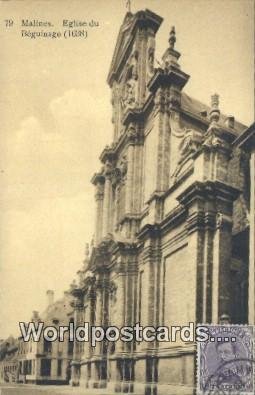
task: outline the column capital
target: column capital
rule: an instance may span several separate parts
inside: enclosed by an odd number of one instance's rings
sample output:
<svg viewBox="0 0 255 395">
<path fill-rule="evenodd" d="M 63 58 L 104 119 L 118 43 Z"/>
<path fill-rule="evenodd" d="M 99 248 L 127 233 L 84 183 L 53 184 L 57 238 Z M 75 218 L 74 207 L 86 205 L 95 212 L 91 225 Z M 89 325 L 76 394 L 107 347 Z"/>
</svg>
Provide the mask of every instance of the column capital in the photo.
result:
<svg viewBox="0 0 255 395">
<path fill-rule="evenodd" d="M 102 184 L 104 184 L 104 180 L 105 182 L 104 176 L 102 172 L 97 172 L 96 174 L 95 172 L 91 180 L 92 181 L 90 182 L 96 186 Z"/>
</svg>

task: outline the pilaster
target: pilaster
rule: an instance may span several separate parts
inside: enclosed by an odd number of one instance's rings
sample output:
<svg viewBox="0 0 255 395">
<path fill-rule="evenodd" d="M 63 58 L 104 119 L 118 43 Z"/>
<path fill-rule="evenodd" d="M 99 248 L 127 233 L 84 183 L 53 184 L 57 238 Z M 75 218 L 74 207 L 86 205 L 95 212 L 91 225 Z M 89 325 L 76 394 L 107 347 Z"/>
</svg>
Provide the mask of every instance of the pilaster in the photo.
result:
<svg viewBox="0 0 255 395">
<path fill-rule="evenodd" d="M 232 227 L 232 218 L 233 202 L 239 194 L 238 190 L 223 183 L 209 181 L 205 183 L 195 182 L 178 197 L 179 202 L 188 208 L 187 224 L 187 228 L 191 253 L 190 259 L 195 259 L 196 275 L 196 322 L 209 322 L 218 323 L 222 315 L 227 315 L 231 318 L 231 303 L 230 294 L 231 290 L 230 275 L 231 259 Z"/>
<path fill-rule="evenodd" d="M 95 226 L 95 234 L 94 239 L 95 245 L 98 245 L 102 238 L 102 234 L 103 214 L 103 210 L 104 190 L 104 184 L 105 180 L 102 174 L 98 173 L 96 173 L 93 178 L 92 181 L 96 188 L 95 198 L 96 204 Z"/>
<path fill-rule="evenodd" d="M 70 384 L 73 386 L 79 386 L 80 370 L 81 348 L 81 344 L 77 342 L 76 337 L 74 337 L 73 354 L 73 356 L 71 364 L 71 377 Z M 82 298 L 83 294 L 81 289 L 77 288 L 76 288 L 72 290 L 72 294 L 75 298 L 74 302 L 72 303 L 74 308 L 74 328 L 76 328 L 80 325 L 83 324 L 83 318 L 84 308 Z"/>
</svg>

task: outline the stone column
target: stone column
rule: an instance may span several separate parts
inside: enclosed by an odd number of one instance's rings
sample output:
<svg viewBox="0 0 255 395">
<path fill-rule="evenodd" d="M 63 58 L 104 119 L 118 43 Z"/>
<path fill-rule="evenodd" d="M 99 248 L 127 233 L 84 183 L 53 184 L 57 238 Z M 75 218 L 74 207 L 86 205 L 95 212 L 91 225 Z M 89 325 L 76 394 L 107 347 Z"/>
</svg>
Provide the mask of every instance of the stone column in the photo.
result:
<svg viewBox="0 0 255 395">
<path fill-rule="evenodd" d="M 105 181 L 104 192 L 103 209 L 102 228 L 102 238 L 104 238 L 110 230 L 109 229 L 109 221 L 110 211 L 111 191 L 111 174 L 107 172 L 106 174 L 105 172 Z"/>
<path fill-rule="evenodd" d="M 126 274 L 123 270 L 118 273 L 118 277 L 114 280 L 117 286 L 116 305 L 117 303 L 115 314 L 114 321 L 113 325 L 115 325 L 119 328 L 120 328 L 125 325 L 125 306 L 127 302 L 125 297 L 126 291 L 125 293 Z M 122 352 L 124 344 L 120 341 L 117 341 L 115 345 L 115 353 Z"/>
<path fill-rule="evenodd" d="M 142 203 L 143 181 L 143 148 L 144 150 L 142 143 L 140 143 L 135 146 L 135 157 L 134 178 L 134 185 L 137 185 L 136 186 L 133 190 L 133 209 L 134 213 L 139 213 L 141 210 Z"/>
<path fill-rule="evenodd" d="M 131 144 L 128 147 L 127 152 L 127 156 L 128 166 L 126 182 L 126 201 L 125 214 L 129 214 L 132 213 L 133 203 L 132 196 L 133 184 L 134 164 L 134 146 L 135 145 Z"/>
<path fill-rule="evenodd" d="M 254 146 L 251 152 L 250 163 L 250 230 L 249 251 L 249 324 L 255 325 L 255 148 Z"/>
<path fill-rule="evenodd" d="M 90 328 L 91 326 L 95 325 L 95 319 L 94 321 L 95 313 L 95 294 L 94 290 L 91 286 L 87 291 L 86 295 L 85 304 L 87 304 L 86 313 L 86 322 L 90 322 L 89 323 Z M 84 360 L 88 360 L 91 356 L 92 347 L 91 346 L 91 341 L 89 341 L 89 342 L 85 344 L 84 351 L 82 358 Z"/>
<path fill-rule="evenodd" d="M 97 244 L 100 243 L 102 235 L 102 223 L 103 203 L 104 193 L 103 188 L 104 188 L 102 180 L 100 181 L 98 181 L 96 185 L 96 192 L 95 196 L 96 204 L 96 214 L 95 233 L 95 245 L 99 245 Z"/>
<path fill-rule="evenodd" d="M 80 370 L 80 344 L 74 338 L 73 356 L 71 364 L 71 377 L 70 384 L 73 386 L 78 386 L 79 384 Z M 83 310 L 83 304 L 81 300 L 82 295 L 82 291 L 78 289 L 74 289 L 73 291 L 73 295 L 77 298 L 74 302 L 73 304 L 74 308 L 74 328 L 75 328 L 81 324 L 81 317 Z"/>
<path fill-rule="evenodd" d="M 84 304 L 86 311 L 85 322 L 89 322 L 89 327 L 95 325 L 95 299 L 94 282 L 95 278 L 94 277 L 89 280 L 90 284 L 87 285 L 85 298 L 84 299 Z M 81 357 L 81 377 L 80 381 L 84 382 L 84 387 L 86 387 L 90 386 L 90 381 L 91 377 L 89 377 L 88 372 L 88 366 L 87 364 L 90 360 L 93 355 L 94 348 L 92 348 L 91 343 L 91 339 L 89 339 L 89 342 L 84 343 L 84 348 L 83 353 Z"/>
<path fill-rule="evenodd" d="M 96 388 L 101 388 L 106 386 L 106 382 L 102 378 L 101 372 L 104 362 L 102 359 L 103 357 L 102 351 L 103 349 L 103 342 L 97 342 L 94 348 L 91 347 L 91 377 L 89 381 L 89 387 Z M 103 326 L 103 300 L 104 292 L 102 280 L 101 279 L 96 282 L 95 286 L 96 296 L 95 301 L 95 305 L 93 305 L 93 298 L 91 301 L 90 313 L 93 314 L 93 310 L 95 312 L 95 322 L 90 322 L 90 325 Z"/>
<path fill-rule="evenodd" d="M 96 296 L 96 318 L 96 326 L 103 326 L 103 286 L 101 282 L 101 281 L 97 283 Z M 97 342 L 96 344 L 95 351 L 95 355 L 97 356 L 101 356 L 102 342 Z"/>
<path fill-rule="evenodd" d="M 210 226 L 210 216 L 207 220 L 207 225 L 204 234 L 204 247 L 203 251 L 204 255 L 203 257 L 204 261 L 203 280 L 203 291 L 202 291 L 204 302 L 202 308 L 202 320 L 199 321 L 205 323 L 210 323 L 212 319 L 212 276 L 213 254 L 213 247 L 214 231 L 212 226 Z"/>
<path fill-rule="evenodd" d="M 213 263 L 212 278 L 212 323 L 219 323 L 222 316 L 227 315 L 231 319 L 231 280 L 230 273 L 231 261 L 232 225 L 232 219 L 219 212 L 216 218 L 216 229 L 214 237 Z"/>
<path fill-rule="evenodd" d="M 157 99 L 156 104 L 159 110 L 157 124 L 158 122 L 158 136 L 157 159 L 157 175 L 156 190 L 159 192 L 166 191 L 169 185 L 170 173 L 170 135 L 169 112 L 169 105 L 168 96 L 169 92 L 167 88 L 163 89 L 160 87 L 161 91 L 157 92 Z"/>
</svg>

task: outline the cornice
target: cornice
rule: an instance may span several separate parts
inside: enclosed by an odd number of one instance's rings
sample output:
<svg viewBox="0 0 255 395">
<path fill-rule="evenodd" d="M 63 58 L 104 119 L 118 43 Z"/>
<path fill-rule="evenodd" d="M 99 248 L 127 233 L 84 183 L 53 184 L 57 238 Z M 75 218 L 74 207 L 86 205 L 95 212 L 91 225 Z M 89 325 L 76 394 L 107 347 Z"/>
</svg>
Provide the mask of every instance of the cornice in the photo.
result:
<svg viewBox="0 0 255 395">
<path fill-rule="evenodd" d="M 178 205 L 178 206 L 168 213 L 165 217 L 160 224 L 160 228 L 162 233 L 163 233 L 171 227 L 171 228 L 181 221 L 186 217 L 187 213 L 187 212 L 186 208 L 181 205 Z"/>
<path fill-rule="evenodd" d="M 102 152 L 99 158 L 103 164 L 104 163 L 107 161 L 109 161 L 111 162 L 115 159 L 115 155 L 114 148 L 113 146 L 106 146 Z"/>
<path fill-rule="evenodd" d="M 160 232 L 160 225 L 158 224 L 145 224 L 140 230 L 137 235 L 138 240 L 142 241 L 144 239 L 149 237 L 150 238 L 154 238 L 159 236 Z"/>
<path fill-rule="evenodd" d="M 200 182 L 196 181 L 191 185 L 177 197 L 178 201 L 185 206 L 189 205 L 191 203 L 198 198 L 203 200 L 208 199 L 214 200 L 217 198 L 223 199 L 227 201 L 232 202 L 238 197 L 241 191 L 238 189 L 228 184 L 223 183 L 219 181 L 212 181 Z"/>
<path fill-rule="evenodd" d="M 170 64 L 168 72 L 166 71 L 161 68 L 156 69 L 156 72 L 147 85 L 149 90 L 154 93 L 155 93 L 158 88 L 163 86 L 169 86 L 173 84 L 178 86 L 181 90 L 184 87 L 188 80 L 189 80 L 190 76 L 178 68 L 171 65 Z"/>
</svg>

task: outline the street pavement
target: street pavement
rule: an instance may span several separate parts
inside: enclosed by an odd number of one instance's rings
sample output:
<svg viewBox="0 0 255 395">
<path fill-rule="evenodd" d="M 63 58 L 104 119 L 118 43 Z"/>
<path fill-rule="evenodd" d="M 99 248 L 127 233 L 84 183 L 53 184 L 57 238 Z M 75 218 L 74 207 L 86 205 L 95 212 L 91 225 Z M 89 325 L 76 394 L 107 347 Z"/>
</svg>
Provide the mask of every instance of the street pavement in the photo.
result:
<svg viewBox="0 0 255 395">
<path fill-rule="evenodd" d="M 109 392 L 103 389 L 99 390 L 94 390 L 86 389 L 78 387 L 64 386 L 47 386 L 35 385 L 25 384 L 27 385 L 20 384 L 10 383 L 8 384 L 0 384 L 0 395 L 23 395 L 27 394 L 30 395 L 109 395 Z"/>
</svg>

